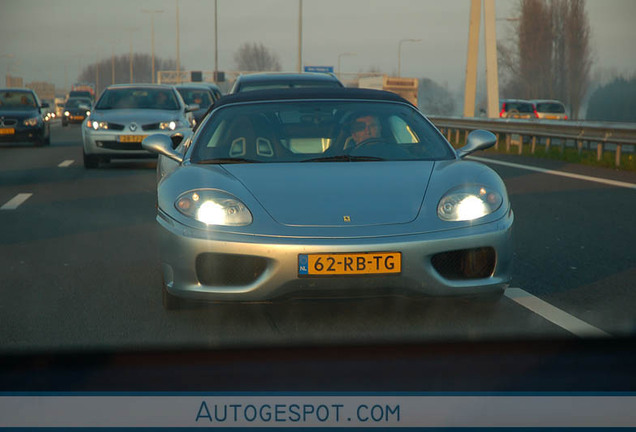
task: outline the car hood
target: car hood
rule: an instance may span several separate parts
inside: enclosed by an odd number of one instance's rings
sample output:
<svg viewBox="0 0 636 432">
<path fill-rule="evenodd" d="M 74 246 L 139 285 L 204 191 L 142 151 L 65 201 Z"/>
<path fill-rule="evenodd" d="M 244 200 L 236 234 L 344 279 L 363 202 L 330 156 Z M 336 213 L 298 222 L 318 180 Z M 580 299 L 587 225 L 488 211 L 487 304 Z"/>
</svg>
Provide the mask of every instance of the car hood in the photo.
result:
<svg viewBox="0 0 636 432">
<path fill-rule="evenodd" d="M 33 117 L 41 115 L 34 107 L 33 109 L 23 110 L 18 110 L 8 109 L 0 110 L 0 117 L 3 117 L 13 119 L 24 119 Z"/>
<path fill-rule="evenodd" d="M 278 223 L 291 226 L 360 226 L 409 223 L 416 218 L 420 210 L 435 162 L 422 161 L 404 162 L 395 162 L 294 163 L 290 164 L 248 164 L 224 165 L 225 169 L 240 182 Z"/>
<path fill-rule="evenodd" d="M 93 111 L 92 116 L 95 120 L 113 122 L 113 123 L 126 124 L 133 122 L 143 123 L 142 124 L 155 122 L 175 120 L 180 117 L 180 111 L 155 110 L 133 109 L 114 109 L 112 110 L 97 110 Z"/>
</svg>

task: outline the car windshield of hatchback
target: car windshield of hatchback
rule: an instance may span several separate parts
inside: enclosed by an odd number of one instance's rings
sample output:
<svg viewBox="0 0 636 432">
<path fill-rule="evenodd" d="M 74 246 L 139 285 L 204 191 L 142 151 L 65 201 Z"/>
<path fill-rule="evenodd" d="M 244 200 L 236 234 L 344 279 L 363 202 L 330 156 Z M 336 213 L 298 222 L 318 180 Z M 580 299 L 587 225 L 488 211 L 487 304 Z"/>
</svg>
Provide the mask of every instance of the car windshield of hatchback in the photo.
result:
<svg viewBox="0 0 636 432">
<path fill-rule="evenodd" d="M 565 108 L 562 104 L 551 102 L 541 102 L 543 103 L 538 103 L 536 104 L 536 108 L 538 112 L 547 113 L 565 113 Z"/>
<path fill-rule="evenodd" d="M 533 113 L 533 108 L 532 104 L 523 102 L 506 102 L 505 106 L 505 110 L 508 112 L 529 113 Z"/>
<path fill-rule="evenodd" d="M 28 109 L 32 109 L 37 106 L 36 102 L 32 94 L 28 92 L 16 92 L 7 91 L 0 93 L 0 108 L 4 109 L 21 110 Z"/>
<path fill-rule="evenodd" d="M 110 89 L 106 90 L 96 105 L 96 109 L 100 110 L 115 109 L 145 109 L 168 110 L 179 110 L 179 105 L 175 96 L 171 90 L 155 89 L 121 88 L 123 89 Z"/>
<path fill-rule="evenodd" d="M 234 158 L 241 161 L 276 162 L 394 160 L 437 160 L 454 158 L 454 153 L 436 129 L 425 120 L 417 110 L 403 104 L 378 102 L 295 101 L 278 103 L 255 103 L 220 108 L 206 124 L 197 137 L 191 160 L 195 163 L 206 163 Z"/>
<path fill-rule="evenodd" d="M 208 108 L 213 102 L 210 92 L 203 90 L 197 89 L 183 88 L 179 88 L 178 90 L 183 99 L 186 104 L 197 104 L 201 108 Z"/>
</svg>

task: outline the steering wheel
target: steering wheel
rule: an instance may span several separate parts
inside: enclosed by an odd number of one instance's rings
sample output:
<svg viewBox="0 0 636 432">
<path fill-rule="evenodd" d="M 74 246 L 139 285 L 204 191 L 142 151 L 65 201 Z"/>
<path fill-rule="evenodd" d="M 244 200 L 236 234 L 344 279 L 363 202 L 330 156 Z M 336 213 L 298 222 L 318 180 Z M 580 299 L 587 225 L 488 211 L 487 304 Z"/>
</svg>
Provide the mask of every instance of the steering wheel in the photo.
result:
<svg viewBox="0 0 636 432">
<path fill-rule="evenodd" d="M 380 145 L 384 144 L 384 145 L 388 144 L 385 142 L 387 141 L 382 138 L 377 137 L 373 137 L 362 141 L 351 148 L 350 152 L 351 151 L 362 148 L 363 147 L 368 147 Z"/>
</svg>

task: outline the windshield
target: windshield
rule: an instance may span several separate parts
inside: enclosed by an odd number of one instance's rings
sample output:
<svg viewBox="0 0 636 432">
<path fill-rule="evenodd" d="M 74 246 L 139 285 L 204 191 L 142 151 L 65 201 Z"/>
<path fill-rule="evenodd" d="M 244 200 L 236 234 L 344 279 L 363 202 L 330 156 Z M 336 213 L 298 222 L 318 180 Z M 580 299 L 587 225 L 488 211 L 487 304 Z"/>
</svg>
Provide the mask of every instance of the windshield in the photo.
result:
<svg viewBox="0 0 636 432">
<path fill-rule="evenodd" d="M 86 105 L 90 107 L 91 103 L 90 99 L 86 99 L 72 98 L 67 101 L 65 105 L 65 108 L 77 108 L 81 105 Z"/>
<path fill-rule="evenodd" d="M 207 109 L 214 101 L 212 96 L 210 92 L 205 90 L 199 89 L 182 88 L 178 88 L 178 90 L 186 104 L 196 104 L 202 109 Z"/>
<path fill-rule="evenodd" d="M 602 344 L 636 336 L 636 0 L 0 0 L 0 426 L 3 430 L 3 356 L 132 353 L 136 367 L 156 373 L 147 386 L 105 385 L 96 390 L 128 391 L 163 390 L 164 375 L 137 355 L 159 351 L 177 357 L 187 349 L 224 357 L 226 366 L 254 365 L 250 374 L 228 373 L 245 391 L 259 390 L 270 369 L 255 351 L 277 352 L 279 359 L 293 358 L 292 350 L 326 349 L 340 356 L 353 372 L 367 372 L 366 356 L 345 354 L 352 346 L 396 361 L 383 372 L 371 371 L 361 386 L 340 388 L 354 392 L 392 384 L 392 372 L 413 378 L 395 392 L 435 392 L 451 385 L 459 393 L 526 390 L 539 392 L 545 388 L 528 375 L 532 369 L 551 370 L 551 356 L 506 374 L 493 364 L 486 387 L 472 382 L 473 366 L 489 362 L 463 357 L 486 345 L 492 354 L 516 360 L 502 346 L 512 342 L 531 353 L 534 343 L 581 344 L 602 357 Z M 203 360 L 182 366 L 201 375 L 182 384 L 197 398 L 209 389 L 198 381 L 218 377 Z M 329 371 L 317 356 L 315 364 L 299 368 L 289 359 L 289 372 L 300 371 L 316 386 L 340 386 L 338 379 L 318 379 L 315 370 Z M 444 373 L 438 347 L 466 346 L 453 357 L 470 376 Z M 396 345 L 411 345 L 433 362 L 409 368 Z M 575 356 L 567 358 L 583 391 L 588 382 L 586 365 Z M 69 367 L 52 392 L 91 376 Z M 37 392 L 47 384 L 37 371 L 24 379 Z M 37 402 L 23 412 L 36 422 L 42 412 Z M 287 391 L 286 385 L 274 382 L 263 391 Z M 107 408 L 87 412 L 118 418 Z M 217 88 L 223 95 L 213 102 L 208 90 Z M 71 95 L 88 90 L 92 102 Z M 433 370 L 438 380 L 430 382 L 422 375 Z M 593 391 L 613 391 L 601 381 Z M 488 415 L 487 403 L 471 407 Z M 134 381 L 137 368 L 121 375 Z M 37 104 L 48 99 L 50 115 Z M 395 425 L 368 422 L 369 429 Z M 460 414 L 459 408 L 436 413 Z M 281 426 L 305 427 L 291 421 Z M 153 413 L 161 421 L 161 405 Z"/>
<path fill-rule="evenodd" d="M 553 113 L 565 113 L 565 108 L 562 104 L 558 103 L 550 102 L 541 102 L 535 104 L 536 108 L 538 112 Z"/>
<path fill-rule="evenodd" d="M 530 113 L 534 112 L 533 111 L 533 107 L 531 103 L 523 102 L 506 102 L 505 105 L 505 109 L 507 112 Z"/>
<path fill-rule="evenodd" d="M 100 98 L 95 108 L 99 110 L 116 109 L 143 109 L 166 110 L 178 110 L 179 106 L 178 102 L 173 92 L 169 90 L 159 89 L 137 88 L 122 88 L 120 89 L 107 89 Z"/>
<path fill-rule="evenodd" d="M 36 101 L 32 93 L 28 92 L 10 91 L 2 91 L 0 94 L 0 108 L 3 109 L 17 110 L 32 109 L 37 107 Z"/>
<path fill-rule="evenodd" d="M 258 103 L 220 108 L 205 125 L 195 140 L 191 161 L 195 163 L 217 159 L 237 157 L 266 162 L 302 162 L 320 160 L 337 160 L 342 156 L 372 157 L 381 160 L 437 160 L 454 158 L 454 153 L 440 134 L 415 109 L 394 103 L 352 102 L 315 102 Z"/>
</svg>

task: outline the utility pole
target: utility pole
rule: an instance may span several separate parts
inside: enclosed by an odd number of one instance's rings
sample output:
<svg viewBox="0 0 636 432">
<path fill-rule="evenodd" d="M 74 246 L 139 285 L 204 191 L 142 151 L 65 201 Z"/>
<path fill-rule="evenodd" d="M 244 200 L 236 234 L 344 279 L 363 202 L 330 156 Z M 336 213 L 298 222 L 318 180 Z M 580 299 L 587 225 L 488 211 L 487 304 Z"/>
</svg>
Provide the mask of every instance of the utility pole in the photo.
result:
<svg viewBox="0 0 636 432">
<path fill-rule="evenodd" d="M 298 31 L 298 57 L 297 72 L 300 73 L 302 72 L 302 12 L 303 0 L 299 0 L 299 4 Z"/>
<path fill-rule="evenodd" d="M 176 4 L 176 65 L 177 71 L 176 69 L 177 75 L 176 79 L 177 85 L 181 83 L 180 60 L 180 43 L 179 36 L 180 32 L 179 27 L 179 0 L 175 0 Z"/>
<path fill-rule="evenodd" d="M 151 17 L 151 68 L 152 78 L 150 82 L 155 83 L 155 50 L 154 27 L 154 17 L 155 13 L 163 13 L 163 10 L 154 10 L 142 9 L 142 13 L 149 13 Z"/>
<path fill-rule="evenodd" d="M 218 68 L 218 28 L 217 11 L 218 13 L 217 4 L 217 0 L 214 0 L 214 30 L 215 34 L 214 38 L 215 42 L 214 61 L 214 79 L 216 79 Z"/>
<path fill-rule="evenodd" d="M 96 73 L 95 92 L 95 96 L 97 96 L 99 91 L 99 58 L 97 55 L 96 60 Z"/>
<path fill-rule="evenodd" d="M 111 84 L 115 84 L 115 66 L 114 47 L 114 42 L 112 42 L 111 45 Z"/>
</svg>

